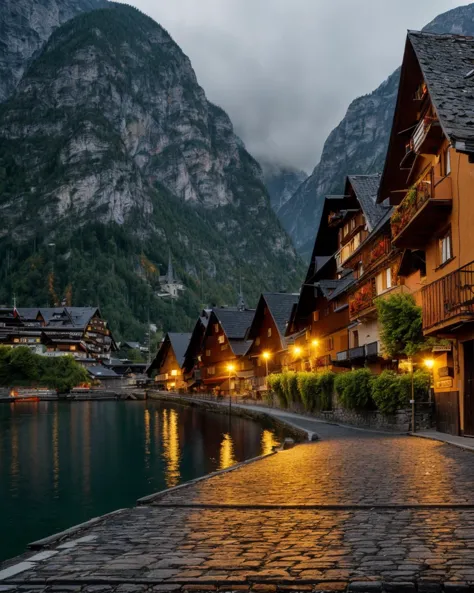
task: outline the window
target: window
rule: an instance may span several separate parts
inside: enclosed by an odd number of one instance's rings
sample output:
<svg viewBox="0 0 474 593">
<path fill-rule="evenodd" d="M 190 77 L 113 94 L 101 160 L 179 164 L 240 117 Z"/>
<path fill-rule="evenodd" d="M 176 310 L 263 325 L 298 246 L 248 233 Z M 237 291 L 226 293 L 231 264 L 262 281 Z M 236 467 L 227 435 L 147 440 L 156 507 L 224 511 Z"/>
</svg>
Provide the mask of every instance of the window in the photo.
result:
<svg viewBox="0 0 474 593">
<path fill-rule="evenodd" d="M 313 312 L 313 321 L 315 322 L 319 321 L 320 317 L 320 313 L 319 310 Z"/>
<path fill-rule="evenodd" d="M 450 174 L 451 172 L 451 160 L 450 147 L 449 147 L 441 153 L 440 163 L 441 173 L 442 176 L 446 176 Z"/>
<path fill-rule="evenodd" d="M 352 333 L 353 342 L 353 346 L 354 348 L 358 348 L 359 346 L 359 334 L 358 330 L 354 330 Z"/>
<path fill-rule="evenodd" d="M 439 253 L 440 265 L 442 265 L 449 261 L 452 257 L 452 250 L 451 233 L 450 229 L 439 241 Z"/>
<path fill-rule="evenodd" d="M 350 224 L 350 228 L 352 232 L 356 227 L 356 218 L 352 218 L 354 219 L 351 219 Z"/>
<path fill-rule="evenodd" d="M 364 267 L 362 262 L 359 262 L 357 270 L 357 277 L 360 278 L 361 278 L 364 272 Z"/>
<path fill-rule="evenodd" d="M 215 375 L 215 367 L 209 367 L 207 370 L 208 377 L 209 376 Z"/>
<path fill-rule="evenodd" d="M 349 224 L 345 224 L 343 228 L 343 236 L 345 237 L 349 232 Z"/>
<path fill-rule="evenodd" d="M 334 341 L 332 337 L 328 337 L 326 341 L 326 351 L 332 351 L 334 348 Z"/>
<path fill-rule="evenodd" d="M 392 277 L 391 268 L 387 268 L 377 275 L 376 280 L 376 289 L 377 295 L 381 294 L 392 287 Z"/>
<path fill-rule="evenodd" d="M 268 328 L 267 333 L 267 337 L 271 337 L 272 335 L 272 328 Z"/>
<path fill-rule="evenodd" d="M 209 350 L 206 350 L 206 357 L 210 357 L 211 355 L 211 350 L 207 349 Z"/>
<path fill-rule="evenodd" d="M 214 324 L 214 331 L 216 334 L 219 333 L 219 324 Z"/>
<path fill-rule="evenodd" d="M 255 343 L 258 347 L 260 344 L 260 337 L 257 337 L 255 341 Z"/>
<path fill-rule="evenodd" d="M 224 335 L 220 335 L 218 338 L 218 343 L 220 344 L 224 344 L 225 340 L 225 336 Z"/>
</svg>

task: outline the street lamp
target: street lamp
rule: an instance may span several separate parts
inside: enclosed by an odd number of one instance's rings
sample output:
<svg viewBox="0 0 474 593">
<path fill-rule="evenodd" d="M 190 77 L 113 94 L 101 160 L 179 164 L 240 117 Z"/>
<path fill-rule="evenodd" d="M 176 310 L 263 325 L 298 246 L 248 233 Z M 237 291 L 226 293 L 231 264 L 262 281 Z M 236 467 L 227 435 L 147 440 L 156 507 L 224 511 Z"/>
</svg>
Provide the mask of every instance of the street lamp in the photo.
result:
<svg viewBox="0 0 474 593">
<path fill-rule="evenodd" d="M 430 381 L 429 398 L 429 402 L 431 405 L 432 399 L 432 390 L 434 387 L 434 369 L 435 363 L 434 359 L 429 358 L 431 359 L 426 359 L 424 360 L 424 364 L 429 371 L 430 375 Z"/>
<path fill-rule="evenodd" d="M 229 373 L 229 414 L 231 410 L 231 378 L 232 374 L 235 370 L 235 365 L 233 364 L 228 364 L 227 369 Z"/>
<path fill-rule="evenodd" d="M 319 345 L 319 340 L 315 339 L 313 339 L 311 343 L 311 345 L 315 352 L 314 357 L 316 360 L 316 352 Z M 313 358 L 310 352 L 310 367 L 312 371 L 313 369 Z"/>
<path fill-rule="evenodd" d="M 266 368 L 265 383 L 265 388 L 268 389 L 268 362 L 271 356 L 271 355 L 268 351 L 264 351 L 262 354 L 262 356 L 265 361 Z"/>
</svg>

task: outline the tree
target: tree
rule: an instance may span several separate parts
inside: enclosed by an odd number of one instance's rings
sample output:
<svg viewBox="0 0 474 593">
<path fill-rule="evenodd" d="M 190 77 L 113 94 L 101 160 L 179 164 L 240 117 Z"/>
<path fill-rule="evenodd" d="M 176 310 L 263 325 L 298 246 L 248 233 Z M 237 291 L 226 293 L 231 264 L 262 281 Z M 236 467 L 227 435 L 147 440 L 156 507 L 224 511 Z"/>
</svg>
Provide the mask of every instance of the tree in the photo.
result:
<svg viewBox="0 0 474 593">
<path fill-rule="evenodd" d="M 383 299 L 377 299 L 376 304 L 378 316 L 381 327 L 381 341 L 388 356 L 393 357 L 404 355 L 412 357 L 429 346 L 428 341 L 423 337 L 422 322 L 422 309 L 417 305 L 413 296 L 409 294 L 396 294 Z"/>
</svg>

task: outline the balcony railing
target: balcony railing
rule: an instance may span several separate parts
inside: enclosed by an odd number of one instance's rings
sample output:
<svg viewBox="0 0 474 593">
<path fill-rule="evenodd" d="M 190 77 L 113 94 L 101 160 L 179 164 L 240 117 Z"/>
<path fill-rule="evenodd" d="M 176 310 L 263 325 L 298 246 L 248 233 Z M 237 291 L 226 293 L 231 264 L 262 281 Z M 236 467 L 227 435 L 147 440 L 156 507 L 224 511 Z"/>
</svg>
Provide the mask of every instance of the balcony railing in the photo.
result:
<svg viewBox="0 0 474 593">
<path fill-rule="evenodd" d="M 375 298 L 376 294 L 375 288 L 373 279 L 365 284 L 352 295 L 349 300 L 349 309 L 351 317 L 355 317 L 363 311 L 373 306 L 373 299 Z"/>
<path fill-rule="evenodd" d="M 445 212 L 451 208 L 452 202 L 452 181 L 450 176 L 444 177 L 438 177 L 434 175 L 434 170 L 432 167 L 416 186 L 410 189 L 403 200 L 392 215 L 391 222 L 391 227 L 394 244 L 398 247 L 405 247 L 422 248 L 425 238 L 431 237 L 434 228 L 438 222 L 445 221 Z M 421 217 L 420 213 L 426 211 L 426 216 Z"/>
<path fill-rule="evenodd" d="M 336 362 L 341 363 L 348 363 L 352 361 L 365 359 L 374 358 L 378 357 L 378 342 L 375 342 L 362 346 L 349 349 L 349 350 L 338 352 L 336 356 Z M 344 364 L 340 366 L 345 366 Z"/>
<path fill-rule="evenodd" d="M 324 367 L 331 366 L 332 362 L 331 355 L 326 355 L 321 357 L 317 358 L 316 362 L 316 366 L 319 367 Z"/>
<path fill-rule="evenodd" d="M 427 331 L 440 324 L 447 327 L 464 319 L 474 318 L 474 261 L 465 266 L 422 288 L 423 308 L 423 329 Z"/>
<path fill-rule="evenodd" d="M 389 237 L 382 237 L 377 241 L 372 243 L 365 248 L 364 253 L 362 257 L 364 271 L 367 271 L 369 268 L 380 260 L 391 251 L 391 242 Z"/>
</svg>

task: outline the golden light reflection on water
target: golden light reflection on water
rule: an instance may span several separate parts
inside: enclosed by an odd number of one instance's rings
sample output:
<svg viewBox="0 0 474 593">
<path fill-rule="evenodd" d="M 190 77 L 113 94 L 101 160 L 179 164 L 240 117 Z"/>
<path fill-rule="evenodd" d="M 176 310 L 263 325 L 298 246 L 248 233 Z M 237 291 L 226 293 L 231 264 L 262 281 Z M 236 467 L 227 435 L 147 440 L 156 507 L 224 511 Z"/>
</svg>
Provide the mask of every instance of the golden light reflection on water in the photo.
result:
<svg viewBox="0 0 474 593">
<path fill-rule="evenodd" d="M 237 463 L 237 461 L 234 456 L 234 444 L 232 438 L 230 434 L 225 434 L 220 446 L 220 461 L 219 468 L 220 470 L 229 468 Z"/>
<path fill-rule="evenodd" d="M 163 410 L 163 446 L 164 450 L 163 455 L 166 463 L 165 478 L 167 486 L 170 487 L 176 486 L 180 480 L 180 451 L 179 444 L 178 421 L 178 413 L 174 410 Z"/>
<path fill-rule="evenodd" d="M 279 441 L 276 440 L 274 433 L 268 430 L 264 430 L 262 434 L 261 441 L 262 455 L 267 455 L 272 453 L 274 447 L 279 445 Z"/>
<path fill-rule="evenodd" d="M 144 416 L 145 450 L 145 464 L 148 469 L 149 467 L 149 462 L 150 450 L 151 440 L 150 417 L 150 413 L 148 409 L 144 409 Z"/>
<path fill-rule="evenodd" d="M 58 494 L 59 484 L 59 430 L 58 407 L 55 405 L 54 410 L 52 428 L 52 442 L 53 464 L 53 490 L 56 498 Z"/>
</svg>

